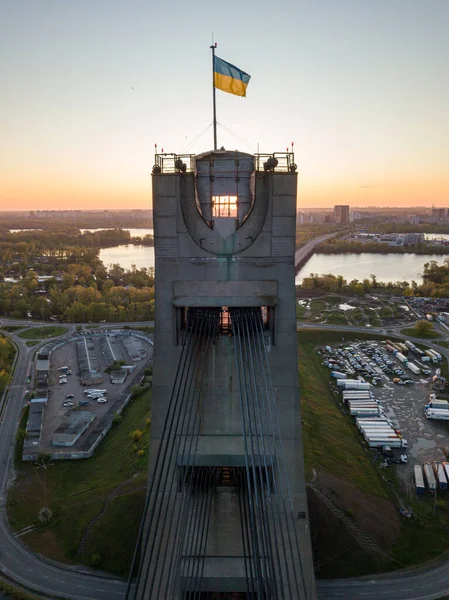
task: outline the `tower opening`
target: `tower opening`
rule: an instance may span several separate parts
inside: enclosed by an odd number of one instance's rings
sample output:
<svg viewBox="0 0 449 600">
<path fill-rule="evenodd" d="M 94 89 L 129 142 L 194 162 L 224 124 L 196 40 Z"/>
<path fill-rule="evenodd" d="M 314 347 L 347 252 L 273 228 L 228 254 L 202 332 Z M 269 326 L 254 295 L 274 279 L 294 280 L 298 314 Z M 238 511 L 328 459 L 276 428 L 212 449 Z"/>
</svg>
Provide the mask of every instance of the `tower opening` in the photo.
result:
<svg viewBox="0 0 449 600">
<path fill-rule="evenodd" d="M 219 218 L 237 218 L 238 200 L 237 196 L 212 196 L 212 216 L 214 219 Z"/>
</svg>

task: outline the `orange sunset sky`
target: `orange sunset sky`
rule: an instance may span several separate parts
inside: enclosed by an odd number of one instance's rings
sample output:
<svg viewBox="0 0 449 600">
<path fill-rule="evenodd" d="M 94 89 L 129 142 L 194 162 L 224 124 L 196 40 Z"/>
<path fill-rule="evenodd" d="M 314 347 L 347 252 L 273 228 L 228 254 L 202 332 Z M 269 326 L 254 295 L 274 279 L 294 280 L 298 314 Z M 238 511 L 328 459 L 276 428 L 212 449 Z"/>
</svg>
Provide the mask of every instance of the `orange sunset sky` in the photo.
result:
<svg viewBox="0 0 449 600">
<path fill-rule="evenodd" d="M 0 102 L 0 210 L 149 208 L 151 204 L 151 173 L 155 143 L 168 152 L 202 152 L 212 147 L 211 31 L 218 43 L 217 55 L 251 74 L 246 99 L 217 91 L 219 146 L 250 152 L 282 151 L 294 141 L 299 174 L 299 207 L 324 207 L 339 203 L 361 206 L 449 206 L 449 2 L 445 0 L 378 0 L 375 4 L 358 0 L 300 0 L 274 8 L 268 0 L 229 1 L 225 7 L 200 0 L 190 5 L 176 1 L 166 4 L 136 0 L 129 4 L 114 0 L 65 2 L 24 0 L 0 5 L 0 71 L 3 75 Z"/>
</svg>

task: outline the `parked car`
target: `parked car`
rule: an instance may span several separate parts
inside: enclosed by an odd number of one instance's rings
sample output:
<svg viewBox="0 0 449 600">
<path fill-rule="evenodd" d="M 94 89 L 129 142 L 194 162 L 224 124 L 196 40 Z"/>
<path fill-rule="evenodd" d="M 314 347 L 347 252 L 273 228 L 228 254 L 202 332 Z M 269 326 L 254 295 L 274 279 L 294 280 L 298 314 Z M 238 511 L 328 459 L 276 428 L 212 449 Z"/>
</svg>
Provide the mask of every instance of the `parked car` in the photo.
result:
<svg viewBox="0 0 449 600">
<path fill-rule="evenodd" d="M 59 384 L 67 384 L 67 380 L 68 379 L 64 378 L 59 380 Z"/>
<path fill-rule="evenodd" d="M 97 402 L 100 403 L 105 403 L 107 402 L 107 398 L 102 397 L 98 397 L 100 398 L 97 398 Z"/>
<path fill-rule="evenodd" d="M 66 399 L 69 400 L 73 399 L 75 397 L 74 394 L 68 394 L 67 396 L 66 394 Z"/>
<path fill-rule="evenodd" d="M 74 406 L 74 403 L 71 401 L 66 401 L 63 403 L 63 407 L 70 407 Z"/>
</svg>

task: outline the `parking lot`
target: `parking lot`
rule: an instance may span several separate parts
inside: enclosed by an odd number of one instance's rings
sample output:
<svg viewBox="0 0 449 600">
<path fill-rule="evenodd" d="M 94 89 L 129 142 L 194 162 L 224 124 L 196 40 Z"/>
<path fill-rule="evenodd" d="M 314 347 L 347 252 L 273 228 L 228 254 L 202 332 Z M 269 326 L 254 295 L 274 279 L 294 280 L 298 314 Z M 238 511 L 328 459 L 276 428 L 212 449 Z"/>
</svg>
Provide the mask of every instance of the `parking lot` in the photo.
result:
<svg viewBox="0 0 449 600">
<path fill-rule="evenodd" d="M 105 336 L 97 335 L 89 338 L 90 358 L 95 357 L 95 372 L 92 376 L 92 384 L 85 385 L 86 379 L 81 379 L 79 343 L 85 343 L 77 338 L 64 344 L 53 351 L 50 358 L 50 370 L 48 376 L 49 399 L 45 409 L 41 437 L 41 447 L 44 452 L 54 453 L 85 448 L 86 442 L 94 429 L 101 430 L 102 424 L 106 422 L 105 418 L 114 414 L 129 394 L 131 387 L 140 381 L 144 369 L 152 361 L 152 346 L 149 340 L 139 338 L 137 347 L 141 349 L 141 356 L 134 355 L 131 359 L 126 349 L 126 345 L 119 335 L 113 337 L 107 347 L 112 347 L 116 353 L 116 347 L 120 346 L 120 360 L 130 369 L 123 383 L 112 383 L 110 374 L 106 372 L 111 359 L 105 352 Z M 70 448 L 54 446 L 55 432 L 63 430 L 70 421 L 74 422 L 81 412 L 93 413 L 94 417 L 85 414 L 85 425 L 89 427 Z M 103 399 L 88 399 L 85 391 L 90 389 L 101 389 L 106 391 Z M 134 339 L 126 332 L 126 344 Z M 63 366 L 69 369 L 67 376 L 63 377 Z"/>
<path fill-rule="evenodd" d="M 411 352 L 408 358 L 415 364 L 420 365 L 420 373 L 415 375 L 387 349 L 386 344 L 376 341 L 370 342 L 358 342 L 342 347 L 323 350 L 323 363 L 331 369 L 338 370 L 350 377 L 360 378 L 374 384 L 370 389 L 380 405 L 386 418 L 390 419 L 393 425 L 407 441 L 408 464 L 398 465 L 397 472 L 403 489 L 414 494 L 413 466 L 424 462 L 447 461 L 445 448 L 449 446 L 449 421 L 435 421 L 426 419 L 423 407 L 428 403 L 430 393 L 434 392 L 435 377 L 439 372 L 440 365 L 433 363 L 423 363 Z M 380 460 L 380 451 L 373 450 L 375 457 Z M 440 395 L 436 390 L 436 396 Z"/>
</svg>

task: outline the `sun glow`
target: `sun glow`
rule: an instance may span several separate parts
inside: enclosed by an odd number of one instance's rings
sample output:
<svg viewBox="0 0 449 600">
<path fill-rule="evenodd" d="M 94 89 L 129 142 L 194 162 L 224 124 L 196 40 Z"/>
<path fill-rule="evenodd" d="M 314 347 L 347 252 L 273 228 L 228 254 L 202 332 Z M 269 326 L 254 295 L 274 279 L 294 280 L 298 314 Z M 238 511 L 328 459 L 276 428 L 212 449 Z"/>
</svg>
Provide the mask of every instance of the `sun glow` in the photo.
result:
<svg viewBox="0 0 449 600">
<path fill-rule="evenodd" d="M 237 218 L 237 203 L 238 199 L 237 196 L 212 196 L 212 210 L 213 218 L 228 217 L 233 218 Z"/>
</svg>

